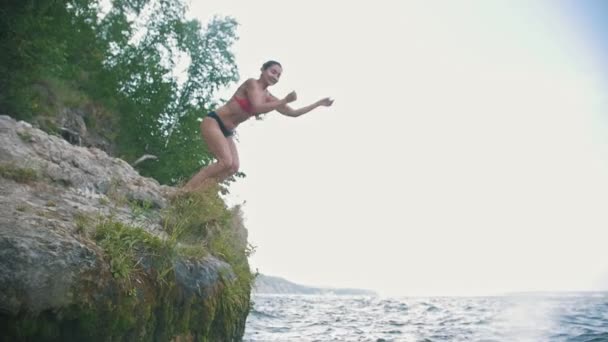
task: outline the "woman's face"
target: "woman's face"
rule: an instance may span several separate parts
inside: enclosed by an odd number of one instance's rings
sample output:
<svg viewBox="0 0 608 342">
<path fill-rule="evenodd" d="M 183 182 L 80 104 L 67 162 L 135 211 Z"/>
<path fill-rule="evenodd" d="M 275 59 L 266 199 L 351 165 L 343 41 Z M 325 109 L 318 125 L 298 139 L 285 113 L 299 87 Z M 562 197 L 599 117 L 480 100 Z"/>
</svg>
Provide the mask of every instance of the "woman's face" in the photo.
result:
<svg viewBox="0 0 608 342">
<path fill-rule="evenodd" d="M 279 80 L 282 73 L 282 69 L 280 65 L 275 64 L 262 71 L 262 77 L 267 84 L 272 85 L 276 84 Z"/>
</svg>

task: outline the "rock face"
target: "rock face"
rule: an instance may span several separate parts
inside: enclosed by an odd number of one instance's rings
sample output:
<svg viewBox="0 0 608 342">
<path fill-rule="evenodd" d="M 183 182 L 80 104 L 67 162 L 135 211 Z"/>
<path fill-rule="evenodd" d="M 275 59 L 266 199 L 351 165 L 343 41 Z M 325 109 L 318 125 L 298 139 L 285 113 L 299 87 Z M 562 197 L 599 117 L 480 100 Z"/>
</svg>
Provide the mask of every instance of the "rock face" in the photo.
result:
<svg viewBox="0 0 608 342">
<path fill-rule="evenodd" d="M 148 178 L 141 177 L 130 165 L 97 149 L 74 146 L 59 137 L 50 136 L 26 123 L 18 122 L 7 116 L 0 117 L 0 341 L 43 340 L 80 341 L 164 341 L 177 340 L 230 341 L 241 340 L 249 307 L 249 278 L 243 279 L 242 274 L 248 273 L 246 231 L 238 219 L 224 219 L 211 217 L 208 221 L 188 222 L 188 227 L 195 227 L 208 240 L 182 241 L 170 213 L 173 205 L 163 196 L 169 189 Z M 235 259 L 218 258 L 210 247 L 215 245 L 230 249 Z M 229 244 L 219 244 L 220 239 L 213 240 L 213 226 L 232 237 Z M 230 213 L 226 208 L 219 208 L 218 213 Z"/>
</svg>

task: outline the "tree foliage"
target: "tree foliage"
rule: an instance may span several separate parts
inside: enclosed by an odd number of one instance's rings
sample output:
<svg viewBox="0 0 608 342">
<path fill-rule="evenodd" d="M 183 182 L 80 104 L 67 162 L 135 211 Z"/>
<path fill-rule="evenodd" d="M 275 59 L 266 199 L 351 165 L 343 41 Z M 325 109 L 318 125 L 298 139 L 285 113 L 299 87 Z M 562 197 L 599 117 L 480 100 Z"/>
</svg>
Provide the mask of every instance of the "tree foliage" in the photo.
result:
<svg viewBox="0 0 608 342">
<path fill-rule="evenodd" d="M 215 17 L 203 27 L 199 21 L 186 19 L 186 4 L 181 0 L 112 0 L 110 5 L 100 0 L 4 0 L 0 12 L 0 111 L 26 121 L 44 114 L 36 99 L 35 85 L 49 78 L 58 79 L 65 86 L 84 95 L 84 100 L 72 105 L 84 108 L 91 103 L 105 108 L 112 118 L 103 121 L 104 129 L 113 133 L 110 138 L 117 156 L 131 162 L 145 154 L 155 155 L 159 159 L 140 164 L 140 172 L 163 183 L 173 184 L 188 177 L 200 167 L 210 162 L 212 158 L 200 139 L 198 120 L 215 105 L 214 98 L 218 90 L 239 79 L 231 47 L 237 39 L 236 33 L 237 23 L 233 18 Z M 95 129 L 95 117 L 85 111 L 85 122 L 91 123 L 89 129 Z"/>
</svg>

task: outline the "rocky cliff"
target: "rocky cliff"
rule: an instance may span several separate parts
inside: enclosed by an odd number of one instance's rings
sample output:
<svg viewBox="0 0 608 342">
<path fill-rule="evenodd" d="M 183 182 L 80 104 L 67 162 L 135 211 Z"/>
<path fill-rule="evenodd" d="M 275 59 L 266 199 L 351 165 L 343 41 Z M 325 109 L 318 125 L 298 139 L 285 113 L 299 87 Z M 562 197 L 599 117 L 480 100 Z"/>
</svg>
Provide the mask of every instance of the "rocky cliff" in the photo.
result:
<svg viewBox="0 0 608 342">
<path fill-rule="evenodd" d="M 48 135 L 24 122 L 18 122 L 7 116 L 0 116 L 0 339 L 4 341 L 232 341 L 241 340 L 250 306 L 251 275 L 247 261 L 249 251 L 246 232 L 237 208 L 228 209 L 215 191 L 185 196 L 169 202 L 164 195 L 169 189 L 148 178 L 141 177 L 130 165 L 95 148 L 73 146 L 60 137 Z"/>
</svg>

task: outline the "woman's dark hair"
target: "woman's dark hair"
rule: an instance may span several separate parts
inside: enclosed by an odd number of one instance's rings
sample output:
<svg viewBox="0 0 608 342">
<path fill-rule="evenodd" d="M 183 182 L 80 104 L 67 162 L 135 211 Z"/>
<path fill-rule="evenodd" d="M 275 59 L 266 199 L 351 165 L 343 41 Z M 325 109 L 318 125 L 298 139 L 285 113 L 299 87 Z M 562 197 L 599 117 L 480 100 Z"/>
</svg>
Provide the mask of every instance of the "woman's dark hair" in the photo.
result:
<svg viewBox="0 0 608 342">
<path fill-rule="evenodd" d="M 277 65 L 282 68 L 282 66 L 279 62 L 272 60 L 270 60 L 263 64 L 262 69 L 262 70 L 266 70 L 274 65 Z"/>
</svg>

